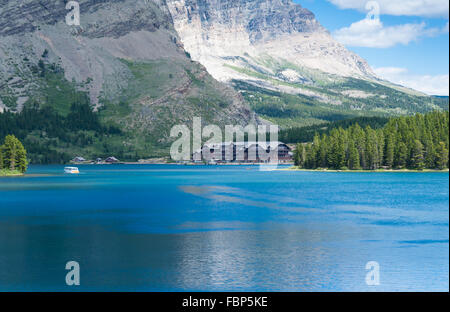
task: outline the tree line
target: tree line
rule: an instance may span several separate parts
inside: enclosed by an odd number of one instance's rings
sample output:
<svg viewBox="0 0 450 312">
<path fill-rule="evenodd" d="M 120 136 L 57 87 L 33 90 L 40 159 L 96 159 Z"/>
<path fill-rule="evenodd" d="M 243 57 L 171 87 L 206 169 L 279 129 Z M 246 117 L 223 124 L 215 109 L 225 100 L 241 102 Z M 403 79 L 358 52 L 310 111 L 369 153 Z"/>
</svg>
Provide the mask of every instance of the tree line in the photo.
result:
<svg viewBox="0 0 450 312">
<path fill-rule="evenodd" d="M 385 117 L 356 117 L 349 119 L 345 119 L 322 124 L 308 126 L 287 128 L 288 129 L 280 129 L 279 136 L 280 141 L 287 143 L 305 143 L 313 141 L 315 134 L 319 134 L 321 136 L 323 134 L 329 134 L 332 129 L 341 127 L 345 129 L 356 123 L 363 127 L 369 126 L 374 129 L 378 129 L 384 127 L 389 120 L 389 118 Z"/>
<path fill-rule="evenodd" d="M 5 112 L 0 115 L 0 136 L 15 132 L 19 138 L 23 138 L 33 130 L 37 130 L 45 132 L 48 136 L 60 138 L 63 142 L 69 139 L 66 133 L 82 130 L 90 130 L 102 134 L 118 134 L 122 132 L 115 126 L 106 126 L 102 125 L 99 119 L 98 113 L 93 112 L 88 103 L 73 103 L 67 116 L 64 116 L 58 113 L 50 106 L 45 106 L 41 108 L 36 104 L 30 107 L 25 107 L 20 113 Z"/>
<path fill-rule="evenodd" d="M 41 107 L 37 104 L 26 107 L 19 113 L 5 112 L 0 114 L 0 138 L 13 133 L 18 139 L 22 141 L 28 151 L 30 160 L 35 164 L 42 163 L 65 163 L 70 160 L 73 156 L 63 151 L 59 151 L 56 147 L 69 147 L 75 145 L 81 147 L 91 146 L 99 138 L 112 135 L 121 134 L 121 130 L 117 127 L 104 125 L 100 120 L 98 113 L 93 112 L 89 104 L 81 101 L 72 104 L 69 113 L 64 116 L 48 105 Z"/>
<path fill-rule="evenodd" d="M 432 112 L 424 115 L 420 114 L 407 117 L 399 117 L 390 119 L 384 127 L 375 130 L 369 125 L 363 128 L 356 122 L 345 130 L 341 127 L 332 129 L 329 133 L 320 135 L 316 133 L 311 143 L 298 143 L 294 153 L 295 165 L 301 168 L 312 169 L 322 168 L 359 170 L 360 169 L 370 170 L 385 169 L 444 169 L 449 167 L 449 112 Z"/>
<path fill-rule="evenodd" d="M 17 171 L 23 173 L 27 170 L 28 163 L 27 158 L 27 153 L 24 147 L 20 141 L 13 135 L 7 135 L 4 140 L 4 144 L 0 146 L 0 171 Z"/>
</svg>

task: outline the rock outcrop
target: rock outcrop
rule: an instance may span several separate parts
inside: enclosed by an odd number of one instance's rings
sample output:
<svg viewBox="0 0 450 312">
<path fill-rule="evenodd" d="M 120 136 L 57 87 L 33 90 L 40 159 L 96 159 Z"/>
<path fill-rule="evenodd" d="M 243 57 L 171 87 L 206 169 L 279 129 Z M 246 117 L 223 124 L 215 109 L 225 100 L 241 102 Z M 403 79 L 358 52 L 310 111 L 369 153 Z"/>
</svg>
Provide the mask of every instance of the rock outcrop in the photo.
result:
<svg viewBox="0 0 450 312">
<path fill-rule="evenodd" d="M 228 65 L 246 67 L 252 67 L 263 71 L 270 70 L 270 64 L 262 64 L 261 60 L 271 57 L 279 61 L 287 61 L 299 66 L 341 76 L 367 78 L 371 78 L 375 76 L 368 64 L 360 57 L 349 51 L 345 47 L 334 40 L 329 33 L 316 19 L 313 13 L 289 0 L 168 0 L 168 5 L 174 21 L 175 28 L 180 35 L 185 48 L 191 55 L 193 59 L 202 63 L 215 78 L 224 81 L 242 78 L 242 74 L 230 69 Z"/>
<path fill-rule="evenodd" d="M 65 23 L 67 13 L 65 0 L 28 0 L 16 1 L 0 0 L 0 109 L 17 111 L 34 101 L 44 105 L 48 103 L 49 93 L 61 87 L 53 85 L 54 77 L 48 78 L 45 73 L 56 68 L 63 71 L 65 80 L 79 90 L 88 92 L 93 109 L 114 109 L 115 105 L 123 104 L 132 108 L 127 115 L 118 115 L 113 111 L 105 114 L 129 129 L 134 125 L 141 131 L 152 133 L 156 136 L 167 137 L 171 125 L 187 121 L 194 116 L 201 116 L 208 121 L 220 124 L 245 124 L 256 122 L 256 118 L 240 95 L 230 87 L 214 80 L 201 65 L 191 60 L 181 44 L 181 40 L 174 28 L 171 15 L 164 0 L 80 0 L 80 26 L 70 26 Z"/>
</svg>

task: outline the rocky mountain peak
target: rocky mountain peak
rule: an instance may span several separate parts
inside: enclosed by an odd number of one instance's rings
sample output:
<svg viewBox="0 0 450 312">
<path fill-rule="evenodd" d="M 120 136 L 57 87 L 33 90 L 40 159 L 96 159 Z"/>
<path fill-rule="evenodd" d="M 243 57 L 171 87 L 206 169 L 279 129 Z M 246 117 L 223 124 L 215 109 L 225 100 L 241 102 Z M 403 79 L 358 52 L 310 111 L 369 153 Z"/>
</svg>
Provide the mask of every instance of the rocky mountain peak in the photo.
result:
<svg viewBox="0 0 450 312">
<path fill-rule="evenodd" d="M 249 35 L 249 39 L 253 43 L 261 40 L 274 38 L 283 33 L 308 32 L 312 32 L 322 30 L 320 24 L 316 21 L 313 13 L 299 5 L 295 5 L 289 0 L 210 0 L 192 0 L 182 1 L 176 0 L 168 2 L 175 20 L 186 19 L 188 23 L 194 23 L 196 19 L 199 19 L 202 26 L 205 30 L 214 28 L 214 24 L 228 25 L 230 26 L 238 24 L 244 26 Z"/>
<path fill-rule="evenodd" d="M 175 27 L 179 34 L 186 49 L 194 59 L 205 65 L 215 78 L 225 81 L 238 78 L 243 76 L 222 65 L 261 67 L 256 61 L 263 56 L 268 56 L 279 61 L 287 61 L 308 68 L 340 76 L 371 78 L 375 76 L 366 61 L 349 51 L 345 47 L 334 40 L 329 33 L 316 19 L 312 12 L 289 0 L 168 0 L 168 6 L 173 18 Z"/>
<path fill-rule="evenodd" d="M 93 109 L 103 111 L 103 115 L 108 116 L 108 122 L 114 122 L 128 129 L 137 130 L 160 140 L 166 140 L 172 124 L 188 122 L 194 116 L 203 116 L 210 122 L 218 124 L 246 124 L 256 122 L 255 116 L 246 104 L 241 95 L 229 86 L 214 80 L 202 65 L 191 60 L 180 42 L 165 0 L 78 0 L 80 12 L 80 25 L 67 25 L 66 16 L 70 12 L 66 7 L 67 0 L 24 0 L 18 1 L 0 0 L 0 111 L 20 112 L 25 107 L 34 105 L 54 107 L 59 113 L 67 113 L 71 104 L 86 94 Z"/>
</svg>

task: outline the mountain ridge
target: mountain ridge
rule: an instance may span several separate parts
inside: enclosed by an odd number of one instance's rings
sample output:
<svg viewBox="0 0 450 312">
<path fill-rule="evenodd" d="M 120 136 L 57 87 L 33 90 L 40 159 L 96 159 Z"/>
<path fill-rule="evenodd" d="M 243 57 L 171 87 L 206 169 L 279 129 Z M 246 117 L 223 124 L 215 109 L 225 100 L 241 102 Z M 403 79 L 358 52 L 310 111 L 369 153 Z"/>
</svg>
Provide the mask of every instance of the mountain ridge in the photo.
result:
<svg viewBox="0 0 450 312">
<path fill-rule="evenodd" d="M 91 138 L 92 145 L 88 148 L 69 143 L 66 147 L 56 144 L 55 149 L 61 152 L 99 154 L 109 151 L 119 151 L 127 156 L 136 153 L 143 158 L 155 155 L 168 154 L 171 127 L 176 124 L 192 125 L 193 116 L 201 116 L 205 122 L 222 126 L 228 124 L 246 125 L 259 122 L 241 95 L 232 88 L 213 79 L 202 65 L 193 61 L 185 51 L 173 26 L 171 16 L 163 0 L 136 1 L 128 0 L 80 0 L 81 26 L 70 26 L 65 23 L 65 18 L 69 11 L 65 7 L 66 1 L 43 0 L 39 1 L 25 0 L 19 4 L 2 0 L 0 7 L 0 111 L 19 112 L 26 107 L 50 107 L 63 116 L 71 113 L 71 105 L 75 103 L 88 103 L 106 126 L 119 127 L 123 133 L 104 140 L 95 136 Z M 54 139 L 42 132 L 30 133 L 27 138 L 21 138 L 26 144 L 36 140 L 46 144 Z"/>
<path fill-rule="evenodd" d="M 42 114 L 55 119 L 81 115 L 73 109 L 87 105 L 99 116 L 102 132 L 80 128 L 68 136 L 51 137 L 45 130 L 32 128 L 29 132 L 20 131 L 22 141 L 40 151 L 50 148 L 56 153 L 84 154 L 85 158 L 112 153 L 131 159 L 168 155 L 168 147 L 173 140 L 170 136 L 171 127 L 176 124 L 191 125 L 194 116 L 202 117 L 204 123 L 220 125 L 242 125 L 272 122 L 284 128 L 309 125 L 362 116 L 402 115 L 448 108 L 448 99 L 428 97 L 377 79 L 365 61 L 335 41 L 310 11 L 287 0 L 152 0 L 135 2 L 130 0 L 80 0 L 81 26 L 70 26 L 65 24 L 66 0 L 24 0 L 19 4 L 4 0 L 0 0 L 0 112 L 18 113 L 27 108 L 50 109 L 54 111 Z M 88 144 L 71 143 L 79 136 Z M 8 115 L 9 122 L 14 126 L 14 118 Z M 119 129 L 110 132 L 103 129 Z"/>
<path fill-rule="evenodd" d="M 167 3 L 173 19 L 175 28 L 180 36 L 184 46 L 194 59 L 205 65 L 209 72 L 217 79 L 221 81 L 228 81 L 234 78 L 233 73 L 225 70 L 220 73 L 217 63 L 237 56 L 251 62 L 253 58 L 266 54 L 292 61 L 298 65 L 320 70 L 332 74 L 368 77 L 375 78 L 375 75 L 366 61 L 347 49 L 332 38 L 330 34 L 316 19 L 312 12 L 289 0 L 255 0 L 251 1 L 239 0 L 168 0 Z M 316 62 L 319 57 L 322 62 Z"/>
<path fill-rule="evenodd" d="M 366 61 L 337 42 L 315 17 L 313 13 L 290 0 L 168 0 L 168 6 L 173 18 L 175 28 L 179 34 L 184 47 L 193 59 L 203 64 L 213 77 L 234 86 L 246 99 L 261 117 L 285 127 L 305 125 L 330 121 L 321 117 L 321 112 L 326 111 L 337 116 L 356 117 L 366 115 L 398 115 L 429 111 L 437 109 L 448 109 L 448 101 L 440 101 L 414 90 L 385 81 L 376 76 Z M 266 96 L 277 91 L 281 96 Z M 279 111 L 275 114 L 266 114 L 274 109 Z"/>
</svg>

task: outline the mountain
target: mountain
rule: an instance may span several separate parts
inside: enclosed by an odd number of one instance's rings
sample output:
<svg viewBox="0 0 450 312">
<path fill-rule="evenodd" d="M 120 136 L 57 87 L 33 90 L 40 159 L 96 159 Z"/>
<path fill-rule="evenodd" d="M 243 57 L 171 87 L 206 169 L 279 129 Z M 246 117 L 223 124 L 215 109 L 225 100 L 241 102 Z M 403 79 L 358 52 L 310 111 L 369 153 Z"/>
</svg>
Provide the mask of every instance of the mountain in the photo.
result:
<svg viewBox="0 0 450 312">
<path fill-rule="evenodd" d="M 336 42 L 310 11 L 287 0 L 80 0 L 81 22 L 79 26 L 66 25 L 66 0 L 23 0 L 19 2 L 0 0 L 0 114 L 0 135 L 13 133 L 24 143 L 33 162 L 63 162 L 77 155 L 89 158 L 114 155 L 124 161 L 166 155 L 171 142 L 170 130 L 174 124 L 191 125 L 194 116 L 201 116 L 204 124 L 239 125 L 273 122 L 285 127 L 310 125 L 356 117 L 406 114 L 448 108 L 448 98 L 430 97 L 377 78 L 366 61 Z"/>
<path fill-rule="evenodd" d="M 314 14 L 308 10 L 287 0 L 230 0 L 169 0 L 168 5 L 173 18 L 175 27 L 182 39 L 185 49 L 190 53 L 194 60 L 201 62 L 215 78 L 224 81 L 243 78 L 243 74 L 233 70 L 232 66 L 244 66 L 259 71 L 271 71 L 271 59 L 280 61 L 284 60 L 292 62 L 299 66 L 341 76 L 374 78 L 375 75 L 366 61 L 349 51 L 345 47 L 334 40 L 329 33 L 315 18 Z M 294 71 L 287 68 L 279 74 L 293 81 L 301 81 L 303 77 Z"/>
<path fill-rule="evenodd" d="M 173 18 L 175 28 L 180 36 L 184 47 L 194 60 L 203 64 L 211 75 L 218 80 L 229 83 L 242 93 L 257 113 L 269 120 L 285 126 L 312 124 L 355 116 L 366 115 L 385 115 L 408 114 L 444 108 L 448 110 L 448 100 L 434 98 L 415 91 L 378 79 L 366 61 L 337 42 L 315 17 L 313 13 L 290 0 L 168 0 L 168 6 Z"/>
<path fill-rule="evenodd" d="M 93 137 L 93 146 L 85 147 L 55 145 L 55 150 L 73 153 L 89 153 L 85 157 L 116 151 L 109 146 L 116 146 L 123 155 L 138 150 L 140 156 L 147 157 L 157 154 L 159 149 L 168 146 L 171 127 L 176 124 L 192 124 L 193 116 L 202 116 L 204 123 L 245 125 L 259 122 L 241 95 L 229 86 L 215 80 L 200 63 L 193 61 L 185 51 L 173 26 L 172 18 L 164 0 L 135 1 L 131 0 L 79 0 L 81 15 L 80 26 L 70 26 L 65 23 L 66 16 L 70 11 L 65 9 L 66 1 L 42 0 L 25 0 L 18 2 L 6 0 L 0 0 L 0 111 L 19 112 L 28 107 L 50 107 L 63 116 L 70 114 L 72 103 L 87 102 L 93 110 L 97 111 L 102 123 L 120 128 L 123 135 L 103 140 Z M 53 140 L 40 133 L 29 133 L 28 139 L 46 140 L 44 145 Z"/>
</svg>

